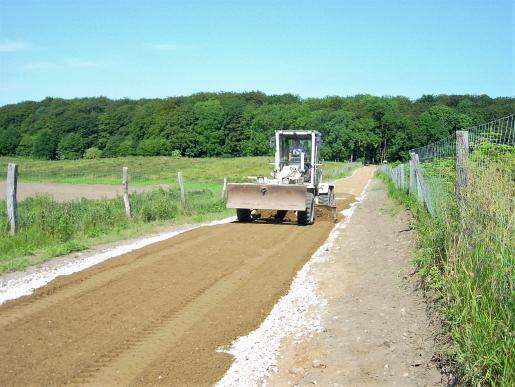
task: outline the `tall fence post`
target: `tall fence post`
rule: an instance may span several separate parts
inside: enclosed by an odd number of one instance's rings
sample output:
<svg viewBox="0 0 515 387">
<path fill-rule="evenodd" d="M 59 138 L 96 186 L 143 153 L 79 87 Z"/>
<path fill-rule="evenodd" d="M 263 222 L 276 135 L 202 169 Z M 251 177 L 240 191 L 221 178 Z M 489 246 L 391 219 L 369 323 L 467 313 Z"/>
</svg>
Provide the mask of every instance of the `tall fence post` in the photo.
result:
<svg viewBox="0 0 515 387">
<path fill-rule="evenodd" d="M 413 161 L 417 182 L 417 188 L 419 197 L 425 205 L 430 214 L 434 216 L 430 194 L 426 183 L 423 176 L 422 171 L 419 164 L 419 159 L 418 154 L 412 152 L 410 154 Z"/>
<path fill-rule="evenodd" d="M 413 160 L 410 159 L 409 162 L 409 194 L 413 195 L 415 188 L 416 190 L 416 185 L 415 187 L 416 181 L 415 182 L 416 177 L 414 167 Z"/>
<path fill-rule="evenodd" d="M 226 198 L 227 190 L 227 177 L 224 177 L 223 187 L 222 194 L 222 199 L 225 199 Z"/>
<path fill-rule="evenodd" d="M 178 172 L 178 182 L 180 189 L 180 195 L 181 207 L 185 207 L 186 200 L 185 195 L 185 190 L 184 185 L 183 176 L 182 172 Z"/>
<path fill-rule="evenodd" d="M 127 218 L 131 218 L 131 211 L 129 198 L 128 183 L 128 167 L 123 167 L 122 172 L 122 179 L 123 193 L 123 197 L 125 209 L 125 211 Z"/>
<path fill-rule="evenodd" d="M 10 230 L 11 236 L 15 234 L 17 226 L 17 186 L 18 168 L 17 164 L 9 163 L 7 171 L 6 190 L 6 200 L 8 221 L 10 226 Z"/>
<path fill-rule="evenodd" d="M 469 145 L 469 135 L 468 131 L 456 131 L 456 194 L 459 204 L 462 200 L 463 194 L 465 189 L 467 185 L 467 171 L 466 166 L 468 157 Z"/>
</svg>

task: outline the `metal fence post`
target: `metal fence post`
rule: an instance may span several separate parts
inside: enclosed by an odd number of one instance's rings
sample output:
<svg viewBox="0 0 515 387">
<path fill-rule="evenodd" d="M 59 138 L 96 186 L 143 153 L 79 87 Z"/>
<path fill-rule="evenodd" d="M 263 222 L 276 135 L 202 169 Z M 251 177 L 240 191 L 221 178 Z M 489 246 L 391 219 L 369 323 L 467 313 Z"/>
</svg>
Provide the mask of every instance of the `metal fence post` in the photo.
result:
<svg viewBox="0 0 515 387">
<path fill-rule="evenodd" d="M 7 171 L 6 190 L 6 197 L 7 213 L 11 236 L 15 234 L 17 226 L 17 186 L 18 168 L 17 164 L 9 163 Z"/>
<path fill-rule="evenodd" d="M 400 169 L 400 188 L 404 193 L 405 189 L 405 166 L 403 162 L 399 167 Z"/>
<path fill-rule="evenodd" d="M 456 192 L 458 203 L 462 201 L 464 190 L 467 185 L 467 171 L 466 166 L 468 157 L 469 145 L 469 135 L 468 131 L 456 131 Z"/>
<path fill-rule="evenodd" d="M 416 177 L 414 167 L 413 160 L 410 159 L 409 162 L 409 190 L 408 190 L 411 195 L 413 194 L 416 188 L 415 184 L 417 183 L 415 181 Z"/>
</svg>

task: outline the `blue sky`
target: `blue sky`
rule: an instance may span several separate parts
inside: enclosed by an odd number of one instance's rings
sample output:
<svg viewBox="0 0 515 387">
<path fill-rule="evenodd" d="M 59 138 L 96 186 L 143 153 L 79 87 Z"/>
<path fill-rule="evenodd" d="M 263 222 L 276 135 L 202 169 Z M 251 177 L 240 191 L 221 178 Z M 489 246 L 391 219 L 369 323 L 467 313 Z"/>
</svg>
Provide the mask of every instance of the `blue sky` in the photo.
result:
<svg viewBox="0 0 515 387">
<path fill-rule="evenodd" d="M 515 12 L 513 0 L 459 0 L 397 1 L 393 0 L 291 1 L 193 1 L 25 0 L 0 0 L 0 105 L 26 100 L 39 100 L 47 96 L 71 98 L 102 95 L 113 98 L 163 97 L 189 94 L 201 91 L 238 91 L 259 90 L 272 94 L 289 92 L 305 97 L 367 93 L 377 95 L 405 95 L 414 99 L 424 94 L 456 93 L 487 94 L 494 96 L 515 96 Z"/>
</svg>

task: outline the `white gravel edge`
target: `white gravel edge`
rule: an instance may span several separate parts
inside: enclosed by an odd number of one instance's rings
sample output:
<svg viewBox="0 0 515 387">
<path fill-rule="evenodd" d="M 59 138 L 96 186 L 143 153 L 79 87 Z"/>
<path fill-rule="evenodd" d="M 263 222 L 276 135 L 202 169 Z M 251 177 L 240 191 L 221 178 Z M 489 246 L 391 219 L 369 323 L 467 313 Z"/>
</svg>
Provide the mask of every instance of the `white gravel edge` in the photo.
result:
<svg viewBox="0 0 515 387">
<path fill-rule="evenodd" d="M 313 263 L 322 261 L 328 257 L 328 252 L 336 239 L 349 222 L 357 204 L 364 200 L 371 178 L 365 186 L 361 194 L 351 206 L 342 212 L 346 219 L 334 227 L 327 239 L 296 275 L 287 294 L 280 299 L 260 326 L 246 336 L 239 337 L 232 343 L 230 348 L 220 348 L 219 352 L 224 352 L 234 356 L 234 362 L 216 386 L 243 386 L 266 385 L 266 378 L 276 369 L 281 341 L 288 335 L 298 341 L 301 337 L 322 331 L 321 316 L 309 313 L 310 308 L 316 306 L 325 306 L 328 302 L 318 295 L 316 282 L 310 273 Z"/>
<path fill-rule="evenodd" d="M 7 279 L 0 279 L 0 304 L 5 302 L 22 296 L 31 294 L 34 290 L 43 286 L 59 276 L 72 274 L 81 271 L 104 261 L 141 248 L 173 237 L 196 228 L 228 223 L 235 221 L 236 217 L 230 217 L 221 220 L 198 224 L 178 230 L 161 233 L 156 235 L 142 238 L 135 241 L 117 246 L 112 248 L 108 248 L 99 253 L 82 257 L 79 256 L 76 260 L 63 262 L 54 266 L 42 266 L 40 269 L 19 273 L 13 278 Z"/>
</svg>

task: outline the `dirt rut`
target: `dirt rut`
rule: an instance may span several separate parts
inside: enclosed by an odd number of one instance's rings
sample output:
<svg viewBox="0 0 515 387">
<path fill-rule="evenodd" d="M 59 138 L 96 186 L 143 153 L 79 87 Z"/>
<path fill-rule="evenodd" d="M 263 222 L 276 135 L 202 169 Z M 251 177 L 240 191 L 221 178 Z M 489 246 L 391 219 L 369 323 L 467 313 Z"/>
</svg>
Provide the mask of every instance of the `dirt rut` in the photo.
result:
<svg viewBox="0 0 515 387">
<path fill-rule="evenodd" d="M 169 384 L 209 384 L 217 381 L 231 364 L 231 356 L 216 351 L 219 347 L 228 345 L 238 336 L 247 334 L 261 323 L 276 302 L 288 289 L 294 275 L 326 238 L 334 224 L 329 221 L 320 221 L 309 227 L 302 227 L 286 222 L 278 224 L 263 220 L 253 224 L 236 223 L 196 229 L 167 240 L 110 260 L 76 274 L 58 278 L 32 295 L 9 302 L 0 307 L 0 385 L 53 384 L 131 385 L 160 383 Z M 338 209 L 347 208 L 372 175 L 373 168 L 364 168 L 338 183 Z"/>
</svg>

